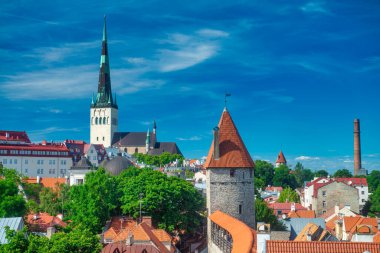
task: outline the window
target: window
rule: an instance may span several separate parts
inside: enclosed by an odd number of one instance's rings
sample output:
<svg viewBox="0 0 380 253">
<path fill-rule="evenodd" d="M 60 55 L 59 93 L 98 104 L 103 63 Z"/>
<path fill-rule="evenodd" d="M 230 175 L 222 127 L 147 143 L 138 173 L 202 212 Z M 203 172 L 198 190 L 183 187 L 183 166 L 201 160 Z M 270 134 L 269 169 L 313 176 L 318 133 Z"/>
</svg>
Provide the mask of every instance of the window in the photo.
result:
<svg viewBox="0 0 380 253">
<path fill-rule="evenodd" d="M 76 182 L 78 185 L 83 184 L 83 179 L 77 179 Z"/>
<path fill-rule="evenodd" d="M 279 209 L 277 212 L 277 215 L 281 215 L 282 213 L 281 209 L 280 211 Z"/>
<path fill-rule="evenodd" d="M 106 122 L 106 117 L 104 117 L 103 119 L 103 123 L 105 126 Z"/>
<path fill-rule="evenodd" d="M 37 174 L 43 174 L 43 172 L 44 174 L 43 169 L 37 169 Z"/>
<path fill-rule="evenodd" d="M 49 169 L 49 174 L 55 174 L 55 169 Z"/>
<path fill-rule="evenodd" d="M 104 135 L 102 139 L 103 139 L 104 142 L 105 138 Z"/>
<path fill-rule="evenodd" d="M 66 174 L 66 169 L 62 169 L 60 170 L 61 174 Z"/>
<path fill-rule="evenodd" d="M 362 203 L 366 202 L 365 201 L 365 199 L 362 199 Z"/>
<path fill-rule="evenodd" d="M 361 194 L 364 195 L 366 193 L 363 191 L 361 191 Z"/>
<path fill-rule="evenodd" d="M 91 155 L 93 153 L 93 149 L 91 149 L 90 151 Z"/>
<path fill-rule="evenodd" d="M 9 164 L 12 164 L 12 159 L 9 159 Z"/>
<path fill-rule="evenodd" d="M 230 177 L 234 177 L 235 175 L 235 169 L 230 169 Z"/>
<path fill-rule="evenodd" d="M 326 212 L 326 210 L 323 210 L 322 213 L 325 214 Z"/>
<path fill-rule="evenodd" d="M 26 167 L 24 170 L 25 174 L 29 173 L 28 172 L 28 169 Z"/>
<path fill-rule="evenodd" d="M 322 204 L 323 207 L 326 207 L 326 201 L 323 201 Z"/>
<path fill-rule="evenodd" d="M 249 171 L 250 175 L 250 178 L 252 178 L 253 174 L 253 170 L 251 168 Z"/>
<path fill-rule="evenodd" d="M 98 117 L 96 117 L 95 119 L 95 123 L 97 126 L 98 122 Z"/>
<path fill-rule="evenodd" d="M 96 139 L 98 142 L 99 138 L 99 137 L 97 137 Z"/>
<path fill-rule="evenodd" d="M 7 164 L 7 159 L 3 159 L 3 164 Z"/>
<path fill-rule="evenodd" d="M 239 208 L 239 214 L 242 214 L 242 205 L 240 203 Z"/>
<path fill-rule="evenodd" d="M 322 196 L 325 197 L 326 197 L 326 191 L 322 191 Z"/>
<path fill-rule="evenodd" d="M 14 159 L 14 164 L 17 164 L 17 159 Z"/>
</svg>

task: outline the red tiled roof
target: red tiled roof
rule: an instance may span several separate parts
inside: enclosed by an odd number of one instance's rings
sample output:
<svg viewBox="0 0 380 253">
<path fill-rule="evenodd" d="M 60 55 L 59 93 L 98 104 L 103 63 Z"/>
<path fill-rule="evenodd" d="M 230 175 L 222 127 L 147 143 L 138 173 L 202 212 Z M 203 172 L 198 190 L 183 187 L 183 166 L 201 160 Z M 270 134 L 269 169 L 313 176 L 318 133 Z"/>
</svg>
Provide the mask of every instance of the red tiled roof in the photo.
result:
<svg viewBox="0 0 380 253">
<path fill-rule="evenodd" d="M 288 202 L 286 203 L 279 203 L 275 202 L 277 203 L 271 203 L 267 205 L 275 211 L 280 210 L 282 210 L 282 213 L 289 213 L 291 210 L 292 203 Z M 300 204 L 299 203 L 295 203 L 295 210 L 308 210 Z"/>
<path fill-rule="evenodd" d="M 234 123 L 228 111 L 224 110 L 221 117 L 218 127 L 219 127 L 219 150 L 220 152 L 219 159 L 215 160 L 213 156 L 214 150 L 214 144 L 212 141 L 211 147 L 209 151 L 207 159 L 204 166 L 206 168 L 254 168 L 254 163 L 244 144 Z"/>
<path fill-rule="evenodd" d="M 281 187 L 272 186 L 268 186 L 270 187 L 266 187 L 265 190 L 266 191 L 274 191 L 272 192 L 276 191 L 279 192 L 283 191 L 283 187 L 279 186 Z"/>
<path fill-rule="evenodd" d="M 251 252 L 257 248 L 254 246 L 255 238 L 254 239 L 255 234 L 254 231 L 248 226 L 244 223 L 239 220 L 224 213 L 218 210 L 209 216 L 210 220 L 224 229 L 229 232 L 232 237 L 233 242 L 232 245 L 232 253 L 247 253 Z"/>
<path fill-rule="evenodd" d="M 356 232 L 358 228 L 362 227 L 362 225 L 366 225 L 371 226 L 373 234 L 378 232 L 378 223 L 376 218 L 370 218 L 358 216 L 355 217 L 343 217 L 343 223 L 345 227 L 346 232 L 350 234 L 352 234 Z M 361 233 L 359 232 L 364 232 L 364 230 L 362 230 L 357 232 Z"/>
<path fill-rule="evenodd" d="M 116 253 L 114 252 L 130 253 L 143 252 L 145 249 L 147 253 L 161 253 L 159 249 L 149 243 L 141 244 L 134 244 L 129 246 L 125 244 L 116 243 L 112 243 L 107 245 L 102 249 L 102 253 Z"/>
<path fill-rule="evenodd" d="M 14 131 L 0 130 L 0 141 L 13 141 L 20 142 L 31 143 L 29 138 L 26 132 L 24 131 Z"/>
<path fill-rule="evenodd" d="M 281 163 L 286 164 L 286 160 L 284 155 L 282 151 L 279 152 L 281 153 L 279 153 L 277 158 L 276 163 Z"/>
<path fill-rule="evenodd" d="M 48 227 L 55 226 L 65 227 L 68 225 L 67 224 L 57 217 L 49 215 L 48 213 L 38 213 L 37 215 L 38 219 L 35 219 L 35 214 L 29 214 L 27 217 L 27 222 L 31 227 L 33 231 L 46 231 Z"/>
<path fill-rule="evenodd" d="M 362 253 L 366 251 L 373 253 L 380 253 L 380 243 L 353 242 L 329 242 L 309 241 L 305 242 L 301 241 L 270 241 L 266 241 L 266 245 L 267 253 Z"/>
<path fill-rule="evenodd" d="M 365 178 L 335 178 L 335 181 L 342 182 L 344 182 L 349 185 L 356 186 L 368 186 L 367 179 Z"/>
</svg>

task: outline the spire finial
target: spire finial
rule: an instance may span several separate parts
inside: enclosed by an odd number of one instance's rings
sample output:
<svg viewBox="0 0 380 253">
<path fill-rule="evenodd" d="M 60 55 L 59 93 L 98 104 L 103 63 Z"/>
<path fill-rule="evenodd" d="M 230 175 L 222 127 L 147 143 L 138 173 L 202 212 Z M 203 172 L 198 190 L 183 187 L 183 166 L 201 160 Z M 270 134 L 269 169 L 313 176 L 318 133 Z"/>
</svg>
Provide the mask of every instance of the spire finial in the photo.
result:
<svg viewBox="0 0 380 253">
<path fill-rule="evenodd" d="M 231 96 L 231 93 L 225 93 L 224 101 L 225 105 L 224 111 L 225 110 L 226 112 L 227 108 L 227 97 Z"/>
<path fill-rule="evenodd" d="M 106 15 L 104 15 L 104 22 L 103 37 L 103 41 L 106 41 L 107 40 L 106 27 Z"/>
</svg>

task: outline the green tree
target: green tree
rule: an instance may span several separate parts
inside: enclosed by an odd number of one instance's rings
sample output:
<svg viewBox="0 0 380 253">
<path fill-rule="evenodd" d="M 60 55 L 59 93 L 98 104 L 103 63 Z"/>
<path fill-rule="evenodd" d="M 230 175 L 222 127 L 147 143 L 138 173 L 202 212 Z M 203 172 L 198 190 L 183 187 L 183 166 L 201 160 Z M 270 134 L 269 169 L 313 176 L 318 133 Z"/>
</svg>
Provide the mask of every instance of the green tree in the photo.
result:
<svg viewBox="0 0 380 253">
<path fill-rule="evenodd" d="M 371 206 L 370 207 L 370 212 L 375 215 L 375 216 L 380 217 L 380 184 L 370 197 Z"/>
<path fill-rule="evenodd" d="M 345 169 L 339 169 L 341 170 L 337 170 L 334 174 L 333 177 L 338 178 L 348 178 L 353 177 L 352 173 L 349 170 Z"/>
<path fill-rule="evenodd" d="M 72 220 L 72 225 L 75 226 L 82 224 L 87 228 L 95 232 L 100 232 L 104 225 L 118 205 L 118 198 L 119 196 L 116 177 L 113 177 L 101 168 L 96 171 L 87 174 L 85 178 L 85 183 L 81 185 L 73 186 L 70 188 L 68 204 L 68 218 Z"/>
<path fill-rule="evenodd" d="M 260 188 L 261 189 L 264 189 L 266 185 L 265 184 L 263 179 L 256 177 L 254 179 L 254 187 L 255 193 L 258 197 L 259 193 Z"/>
<path fill-rule="evenodd" d="M 269 185 L 273 185 L 274 168 L 272 164 L 268 162 L 260 160 L 256 160 L 255 163 L 255 168 L 254 173 L 256 178 L 259 178 L 263 180 L 265 186 Z"/>
<path fill-rule="evenodd" d="M 294 169 L 294 175 L 297 182 L 297 187 L 303 187 L 305 181 L 309 181 L 313 179 L 314 175 L 314 173 L 309 169 L 305 169 L 301 163 L 299 162 L 298 161 Z"/>
<path fill-rule="evenodd" d="M 54 191 L 53 189 L 49 188 L 45 188 L 44 187 L 40 193 L 40 198 L 39 196 L 40 202 L 40 210 L 54 216 L 61 212 L 62 210 L 62 204 L 60 200 L 58 191 Z"/>
<path fill-rule="evenodd" d="M 183 229 L 190 232 L 198 228 L 201 223 L 202 218 L 200 214 L 204 207 L 204 200 L 201 194 L 187 181 L 174 177 L 168 177 L 160 172 L 149 169 L 142 169 L 130 168 L 129 171 L 121 174 L 120 183 L 120 188 L 122 192 L 121 201 L 123 213 L 131 215 L 136 218 L 139 217 L 140 201 L 144 215 L 151 215 L 154 221 L 161 228 L 171 231 L 178 229 Z"/>
<path fill-rule="evenodd" d="M 284 189 L 283 190 L 280 194 L 278 201 L 278 202 L 282 203 L 289 202 L 294 202 L 299 203 L 300 201 L 299 195 L 296 192 L 296 191 L 288 187 Z"/>
<path fill-rule="evenodd" d="M 285 227 L 283 223 L 277 219 L 276 215 L 274 214 L 272 209 L 269 208 L 265 202 L 259 198 L 258 197 L 255 201 L 255 205 L 256 219 L 257 222 L 263 222 L 268 223 L 271 225 L 271 229 L 279 231 L 280 230 L 285 230 Z"/>
<path fill-rule="evenodd" d="M 315 172 L 314 175 L 316 177 L 328 177 L 329 174 L 328 173 L 326 170 L 319 170 Z"/>
<path fill-rule="evenodd" d="M 19 192 L 18 185 L 20 182 L 19 178 L 14 170 L 3 169 L 1 169 L 1 173 L 4 177 L 4 179 L 0 180 L 0 217 L 15 217 L 24 216 L 26 209 L 26 203 L 23 197 Z"/>
<path fill-rule="evenodd" d="M 295 177 L 292 173 L 291 175 L 290 172 L 289 168 L 285 165 L 280 165 L 279 167 L 275 169 L 275 174 L 273 178 L 273 185 L 276 186 L 281 186 L 284 188 L 289 187 L 293 189 L 297 188 L 297 182 Z"/>
<path fill-rule="evenodd" d="M 378 170 L 374 170 L 367 176 L 367 180 L 370 193 L 371 192 L 375 191 L 380 184 L 380 171 Z"/>
</svg>

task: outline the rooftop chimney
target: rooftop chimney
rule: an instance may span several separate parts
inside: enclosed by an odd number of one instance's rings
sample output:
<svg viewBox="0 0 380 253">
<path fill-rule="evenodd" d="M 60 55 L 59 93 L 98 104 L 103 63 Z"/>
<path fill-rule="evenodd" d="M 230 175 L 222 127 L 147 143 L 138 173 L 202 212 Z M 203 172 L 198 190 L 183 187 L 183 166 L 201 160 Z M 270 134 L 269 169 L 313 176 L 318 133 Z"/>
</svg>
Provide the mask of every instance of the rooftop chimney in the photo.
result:
<svg viewBox="0 0 380 253">
<path fill-rule="evenodd" d="M 219 127 L 214 127 L 213 131 L 214 133 L 214 149 L 213 156 L 215 160 L 218 160 L 220 156 L 219 143 Z"/>
<path fill-rule="evenodd" d="M 37 184 L 40 184 L 41 178 L 42 177 L 38 176 L 36 178 Z"/>
<path fill-rule="evenodd" d="M 357 175 L 359 171 L 361 168 L 361 153 L 360 134 L 360 123 L 359 119 L 354 119 L 354 175 Z"/>
</svg>

